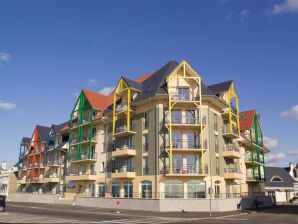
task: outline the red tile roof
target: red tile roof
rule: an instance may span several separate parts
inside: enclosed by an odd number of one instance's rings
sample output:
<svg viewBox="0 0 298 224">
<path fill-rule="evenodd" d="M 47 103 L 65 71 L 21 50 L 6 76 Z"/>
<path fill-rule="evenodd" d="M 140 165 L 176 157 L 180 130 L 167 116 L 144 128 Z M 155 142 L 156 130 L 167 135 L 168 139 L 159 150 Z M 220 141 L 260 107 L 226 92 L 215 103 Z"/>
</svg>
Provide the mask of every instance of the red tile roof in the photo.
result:
<svg viewBox="0 0 298 224">
<path fill-rule="evenodd" d="M 240 129 L 242 130 L 246 130 L 250 129 L 253 123 L 253 119 L 255 114 L 256 114 L 256 110 L 251 110 L 247 111 L 240 112 L 240 113 L 244 118 L 245 116 L 245 119 L 241 119 L 240 122 Z"/>
<path fill-rule="evenodd" d="M 92 107 L 99 110 L 103 110 L 102 111 L 108 107 L 113 101 L 113 95 L 112 93 L 106 96 L 89 90 L 83 89 L 82 91 L 85 95 Z"/>
</svg>

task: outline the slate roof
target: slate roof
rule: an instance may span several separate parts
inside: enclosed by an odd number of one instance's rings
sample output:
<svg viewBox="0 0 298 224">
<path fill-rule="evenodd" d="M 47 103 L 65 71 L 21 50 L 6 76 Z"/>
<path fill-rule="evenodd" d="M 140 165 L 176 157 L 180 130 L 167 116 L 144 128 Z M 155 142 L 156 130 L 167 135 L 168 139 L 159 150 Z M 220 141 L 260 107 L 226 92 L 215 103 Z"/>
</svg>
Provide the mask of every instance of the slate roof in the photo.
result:
<svg viewBox="0 0 298 224">
<path fill-rule="evenodd" d="M 25 144 L 29 143 L 31 140 L 31 139 L 27 137 L 23 137 L 22 139 L 22 143 Z"/>
<path fill-rule="evenodd" d="M 47 139 L 47 137 L 50 131 L 50 127 L 40 126 L 42 125 L 38 125 L 37 124 L 36 129 L 38 129 L 38 135 L 39 133 L 38 137 L 39 135 L 39 140 L 44 141 L 48 140 Z"/>
<path fill-rule="evenodd" d="M 239 113 L 242 115 L 243 115 L 243 119 L 240 120 L 240 129 L 243 130 L 249 130 L 253 124 L 253 119 L 256 113 L 256 110 L 250 110 L 248 111 L 244 111 Z"/>
<path fill-rule="evenodd" d="M 230 81 L 226 81 L 221 83 L 214 84 L 207 87 L 215 94 L 219 94 L 221 93 L 229 90 L 231 85 L 233 82 L 232 80 L 228 80 Z"/>
<path fill-rule="evenodd" d="M 202 82 L 201 88 L 201 92 L 203 96 L 216 96 L 216 94 L 214 94 L 210 88 L 207 88 L 209 87 Z"/>
<path fill-rule="evenodd" d="M 68 126 L 69 121 L 65 122 L 61 124 L 57 125 L 53 124 L 52 127 L 56 132 L 58 132 L 62 130 L 67 124 Z"/>
<path fill-rule="evenodd" d="M 273 188 L 285 187 L 292 188 L 294 185 L 295 180 L 294 180 L 286 170 L 285 168 L 281 167 L 265 167 L 266 176 L 265 187 L 275 187 Z M 269 181 L 275 176 L 277 176 L 282 178 L 283 180 L 283 182 L 273 182 Z"/>
<path fill-rule="evenodd" d="M 143 91 L 142 90 L 142 84 L 140 84 L 135 81 L 122 76 L 121 78 L 130 86 L 130 88 L 135 90 L 139 92 Z"/>
</svg>

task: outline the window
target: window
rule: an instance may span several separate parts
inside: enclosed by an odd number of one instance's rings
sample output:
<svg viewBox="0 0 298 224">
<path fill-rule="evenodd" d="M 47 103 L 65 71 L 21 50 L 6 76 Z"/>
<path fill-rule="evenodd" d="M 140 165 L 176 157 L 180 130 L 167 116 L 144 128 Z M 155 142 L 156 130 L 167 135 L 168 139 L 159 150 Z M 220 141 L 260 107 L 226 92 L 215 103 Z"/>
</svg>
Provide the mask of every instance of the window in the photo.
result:
<svg viewBox="0 0 298 224">
<path fill-rule="evenodd" d="M 169 181 L 165 181 L 165 198 L 183 198 L 184 194 L 183 187 L 183 182 L 178 180 L 167 180 Z"/>
<path fill-rule="evenodd" d="M 277 176 L 273 176 L 270 181 L 271 182 L 283 182 L 283 179 L 281 177 Z"/>
<path fill-rule="evenodd" d="M 199 123 L 198 120 L 197 118 L 196 120 L 195 111 L 196 110 L 186 110 L 185 113 L 185 123 L 188 124 L 197 124 Z"/>
<path fill-rule="evenodd" d="M 149 128 L 149 113 L 147 112 L 144 113 L 143 122 L 143 129 L 145 130 Z"/>
<path fill-rule="evenodd" d="M 98 186 L 98 197 L 105 197 L 105 184 L 104 183 L 100 183 Z"/>
<path fill-rule="evenodd" d="M 214 113 L 214 131 L 218 131 L 218 119 L 217 114 Z"/>
<path fill-rule="evenodd" d="M 148 156 L 144 156 L 143 159 L 143 175 L 148 175 L 149 173 L 149 163 Z"/>
<path fill-rule="evenodd" d="M 198 173 L 199 171 L 199 159 L 198 155 L 187 155 L 187 173 L 190 174 Z"/>
<path fill-rule="evenodd" d="M 149 150 L 149 134 L 144 134 L 143 137 L 143 152 L 148 152 Z"/>
<path fill-rule="evenodd" d="M 215 198 L 220 198 L 220 186 L 221 182 L 219 181 L 215 181 L 215 188 L 214 195 L 215 193 Z"/>
<path fill-rule="evenodd" d="M 124 185 L 124 197 L 127 198 L 132 198 L 133 196 L 133 183 L 129 181 L 127 182 L 125 182 Z"/>
<path fill-rule="evenodd" d="M 120 197 L 120 183 L 116 182 L 112 183 L 112 197 Z"/>
<path fill-rule="evenodd" d="M 93 184 L 89 184 L 89 193 L 90 195 L 88 196 L 94 197 L 95 195 L 95 185 Z"/>
<path fill-rule="evenodd" d="M 219 161 L 219 157 L 216 157 L 216 175 L 220 175 L 220 170 Z"/>
<path fill-rule="evenodd" d="M 199 133 L 195 132 L 187 132 L 185 133 L 187 137 L 187 146 L 185 146 L 189 149 L 198 149 L 199 147 Z"/>
<path fill-rule="evenodd" d="M 178 88 L 178 93 L 181 100 L 188 101 L 190 100 L 190 89 L 187 87 L 182 87 Z"/>
<path fill-rule="evenodd" d="M 92 138 L 95 138 L 96 136 L 96 128 L 93 128 L 92 131 Z"/>
<path fill-rule="evenodd" d="M 102 162 L 101 165 L 101 172 L 104 172 L 105 170 L 105 162 Z"/>
<path fill-rule="evenodd" d="M 206 194 L 206 186 L 204 181 L 198 180 L 192 180 L 187 182 L 188 196 L 188 198 L 205 198 Z"/>
<path fill-rule="evenodd" d="M 215 152 L 218 153 L 219 153 L 219 147 L 218 140 L 218 136 L 216 135 L 214 136 L 215 142 Z"/>
<path fill-rule="evenodd" d="M 142 180 L 141 185 L 142 198 L 152 198 L 152 182 L 150 181 L 143 181 Z"/>
<path fill-rule="evenodd" d="M 182 141 L 182 133 L 180 132 L 172 132 L 172 144 L 173 148 L 183 148 Z M 168 147 L 170 144 L 171 143 L 168 143 Z"/>
<path fill-rule="evenodd" d="M 173 110 L 171 111 L 172 123 L 176 124 L 180 124 L 182 123 L 182 119 L 181 110 Z"/>
<path fill-rule="evenodd" d="M 173 158 L 173 172 L 176 173 L 182 173 L 183 164 L 182 159 L 182 155 L 174 155 Z"/>
</svg>

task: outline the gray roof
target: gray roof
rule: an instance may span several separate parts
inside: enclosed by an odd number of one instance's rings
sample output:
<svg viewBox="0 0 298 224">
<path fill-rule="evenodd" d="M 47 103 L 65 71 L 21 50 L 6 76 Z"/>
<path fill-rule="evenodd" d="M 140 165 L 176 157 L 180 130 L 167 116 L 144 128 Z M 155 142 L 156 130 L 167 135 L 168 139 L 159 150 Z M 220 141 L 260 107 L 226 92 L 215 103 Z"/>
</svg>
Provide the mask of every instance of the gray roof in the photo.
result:
<svg viewBox="0 0 298 224">
<path fill-rule="evenodd" d="M 212 90 L 207 87 L 209 86 L 207 86 L 203 83 L 202 82 L 201 91 L 203 96 L 217 96 L 211 91 Z"/>
<path fill-rule="evenodd" d="M 50 127 L 48 127 L 37 125 L 36 127 L 38 130 L 39 136 L 39 140 L 46 141 L 47 139 L 47 137 L 50 131 Z"/>
<path fill-rule="evenodd" d="M 135 90 L 139 92 L 143 91 L 142 90 L 142 85 L 133 80 L 127 78 L 122 76 L 121 78 L 130 86 L 130 88 Z"/>
<path fill-rule="evenodd" d="M 153 96 L 159 94 L 157 95 L 163 94 L 167 94 L 166 83 L 166 77 L 177 67 L 179 63 L 177 61 L 173 60 L 171 61 L 170 61 L 158 70 L 148 78 L 142 83 L 143 89 L 143 91 L 136 97 L 135 101 L 139 101 Z"/>
<path fill-rule="evenodd" d="M 285 168 L 281 167 L 265 167 L 266 176 L 265 187 L 273 187 L 277 188 L 282 187 L 293 187 L 295 181 L 286 170 Z M 276 181 L 277 182 L 273 182 L 269 181 L 275 176 L 279 177 L 284 181 L 280 182 Z"/>
<path fill-rule="evenodd" d="M 220 83 L 214 84 L 207 87 L 215 94 L 220 94 L 220 93 L 228 91 L 233 81 L 229 80 L 231 81 L 227 81 Z"/>
<path fill-rule="evenodd" d="M 30 142 L 31 140 L 31 139 L 27 137 L 23 137 L 22 140 L 22 144 L 26 144 Z"/>
<path fill-rule="evenodd" d="M 69 121 L 63 123 L 58 125 L 54 124 L 52 125 L 51 129 L 53 129 L 57 132 L 58 132 L 67 125 L 69 124 Z"/>
</svg>

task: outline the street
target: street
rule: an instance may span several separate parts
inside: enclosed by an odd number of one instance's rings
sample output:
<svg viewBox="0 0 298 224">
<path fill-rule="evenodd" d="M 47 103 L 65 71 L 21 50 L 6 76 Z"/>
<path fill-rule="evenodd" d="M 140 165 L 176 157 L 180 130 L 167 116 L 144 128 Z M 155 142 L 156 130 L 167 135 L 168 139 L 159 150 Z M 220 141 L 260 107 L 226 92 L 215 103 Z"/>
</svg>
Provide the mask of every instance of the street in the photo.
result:
<svg viewBox="0 0 298 224">
<path fill-rule="evenodd" d="M 67 205 L 39 204 L 27 203 L 7 202 L 6 212 L 0 213 L 0 223 L 119 223 L 117 224 L 126 223 L 134 224 L 137 223 L 147 224 L 152 223 L 160 224 L 165 223 L 218 223 L 248 223 L 252 224 L 256 223 L 271 223 L 269 224 L 278 223 L 280 224 L 285 223 L 289 224 L 294 223 L 298 224 L 298 205 L 282 205 L 272 208 L 262 209 L 257 212 L 253 211 L 241 211 L 218 213 L 213 213 L 213 217 L 209 218 L 209 213 L 190 213 L 186 212 L 176 213 L 164 213 L 137 211 L 120 211 L 104 209 L 83 207 Z"/>
</svg>

